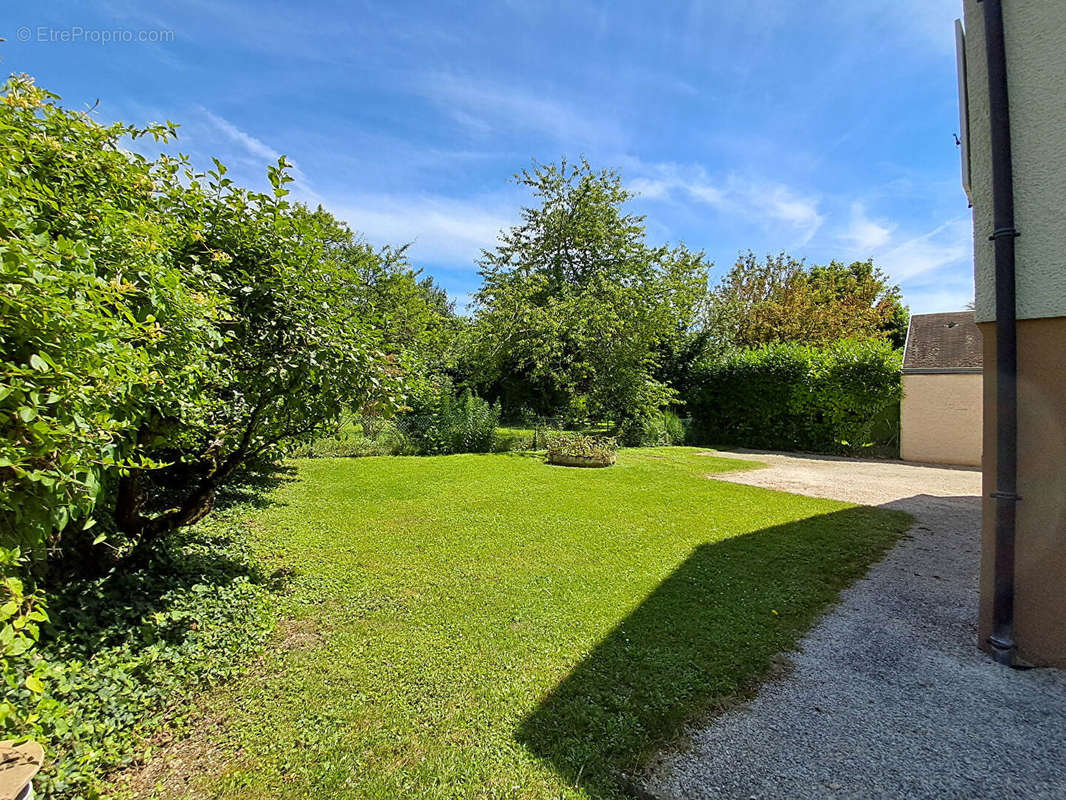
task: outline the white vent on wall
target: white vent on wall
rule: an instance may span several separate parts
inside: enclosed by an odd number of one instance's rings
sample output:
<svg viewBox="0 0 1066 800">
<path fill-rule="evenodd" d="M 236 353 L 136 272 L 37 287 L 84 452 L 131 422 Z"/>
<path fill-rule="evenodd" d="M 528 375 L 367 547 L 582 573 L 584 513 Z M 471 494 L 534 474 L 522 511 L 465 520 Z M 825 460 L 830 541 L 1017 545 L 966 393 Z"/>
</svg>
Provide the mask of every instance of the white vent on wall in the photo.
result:
<svg viewBox="0 0 1066 800">
<path fill-rule="evenodd" d="M 962 185 L 970 205 L 973 206 L 971 190 L 970 159 L 970 147 L 968 117 L 968 99 L 965 42 L 965 33 L 962 21 L 956 18 L 955 29 L 960 127 L 959 139 Z"/>
</svg>

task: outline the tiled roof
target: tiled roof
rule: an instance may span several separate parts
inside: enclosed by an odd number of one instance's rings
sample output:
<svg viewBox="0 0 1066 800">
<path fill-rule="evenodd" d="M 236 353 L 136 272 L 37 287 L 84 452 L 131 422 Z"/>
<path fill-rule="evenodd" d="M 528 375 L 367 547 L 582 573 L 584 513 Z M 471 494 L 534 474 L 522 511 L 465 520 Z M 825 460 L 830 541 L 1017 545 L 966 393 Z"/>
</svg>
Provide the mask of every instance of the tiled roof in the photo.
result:
<svg viewBox="0 0 1066 800">
<path fill-rule="evenodd" d="M 960 312 L 911 315 L 903 364 L 903 372 L 980 372 L 982 368 L 982 346 L 981 333 L 974 320 L 974 313 L 970 311 Z"/>
</svg>

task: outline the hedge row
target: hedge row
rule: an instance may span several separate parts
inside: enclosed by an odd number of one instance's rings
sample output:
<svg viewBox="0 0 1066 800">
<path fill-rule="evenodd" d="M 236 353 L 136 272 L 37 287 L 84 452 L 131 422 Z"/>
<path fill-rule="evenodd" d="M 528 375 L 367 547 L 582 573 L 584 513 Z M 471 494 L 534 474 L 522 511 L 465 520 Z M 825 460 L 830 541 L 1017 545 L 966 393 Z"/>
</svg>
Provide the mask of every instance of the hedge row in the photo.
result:
<svg viewBox="0 0 1066 800">
<path fill-rule="evenodd" d="M 894 444 L 896 427 L 890 419 L 901 398 L 900 354 L 884 341 L 846 339 L 823 348 L 793 344 L 781 344 L 732 352 L 700 365 L 696 384 L 687 401 L 695 439 L 701 443 L 836 453 L 853 453 Z"/>
</svg>

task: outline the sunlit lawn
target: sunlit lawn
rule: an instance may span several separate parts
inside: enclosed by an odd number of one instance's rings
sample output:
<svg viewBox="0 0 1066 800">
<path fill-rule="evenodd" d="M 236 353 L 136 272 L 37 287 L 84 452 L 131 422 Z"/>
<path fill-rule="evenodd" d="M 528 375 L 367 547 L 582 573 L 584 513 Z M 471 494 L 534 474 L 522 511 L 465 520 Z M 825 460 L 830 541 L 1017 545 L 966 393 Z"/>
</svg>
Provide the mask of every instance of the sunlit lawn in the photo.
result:
<svg viewBox="0 0 1066 800">
<path fill-rule="evenodd" d="M 788 650 L 836 596 L 886 550 L 908 523 L 906 515 L 710 480 L 705 474 L 752 466 L 681 448 L 622 451 L 615 468 L 596 470 L 550 467 L 531 454 L 298 461 L 298 480 L 278 489 L 276 504 L 253 520 L 263 557 L 296 571 L 293 593 L 283 600 L 286 617 L 275 646 L 246 679 L 213 693 L 206 713 L 219 716 L 212 757 L 201 763 L 189 796 L 231 798 L 539 798 L 623 796 L 619 776 L 676 733 L 682 720 L 753 685 L 780 651 Z"/>
</svg>

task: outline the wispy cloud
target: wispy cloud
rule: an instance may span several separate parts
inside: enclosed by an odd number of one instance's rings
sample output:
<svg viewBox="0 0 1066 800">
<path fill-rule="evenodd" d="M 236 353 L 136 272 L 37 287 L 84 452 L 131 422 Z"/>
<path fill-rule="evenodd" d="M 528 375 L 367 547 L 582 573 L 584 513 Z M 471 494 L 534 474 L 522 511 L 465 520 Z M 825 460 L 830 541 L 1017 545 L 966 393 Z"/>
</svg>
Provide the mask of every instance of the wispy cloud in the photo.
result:
<svg viewBox="0 0 1066 800">
<path fill-rule="evenodd" d="M 504 84 L 461 77 L 449 72 L 429 74 L 416 90 L 444 110 L 459 123 L 478 133 L 509 131 L 526 134 L 533 131 L 569 145 L 602 147 L 618 145 L 624 138 L 619 126 L 608 119 L 560 99 L 556 91 L 536 91 L 527 85 Z"/>
<path fill-rule="evenodd" d="M 628 182 L 630 189 L 649 199 L 697 202 L 709 206 L 727 216 L 734 215 L 769 228 L 776 226 L 785 230 L 795 246 L 802 246 L 808 243 L 822 226 L 825 218 L 820 211 L 818 197 L 779 183 L 749 176 L 732 174 L 720 180 L 713 180 L 704 168 L 698 165 L 657 164 L 653 165 L 639 165 L 636 171 L 645 173 Z"/>
<path fill-rule="evenodd" d="M 499 231 L 515 223 L 516 216 L 507 214 L 511 203 L 500 197 L 466 199 L 424 194 L 408 195 L 372 195 L 341 198 L 325 201 L 324 206 L 375 244 L 411 244 L 409 254 L 415 263 L 450 264 L 473 271 L 475 261 L 483 248 L 491 248 L 495 245 Z"/>
<path fill-rule="evenodd" d="M 950 266 L 958 266 L 970 261 L 972 232 L 970 220 L 956 217 L 923 234 L 915 236 L 886 250 L 879 258 L 894 279 L 903 282 L 927 278 Z"/>
<path fill-rule="evenodd" d="M 203 115 L 215 129 L 223 134 L 227 139 L 236 144 L 255 162 L 255 166 L 265 167 L 268 163 L 276 163 L 282 154 L 277 150 L 256 137 L 242 130 L 226 119 L 205 108 L 200 108 Z M 309 180 L 292 158 L 288 157 L 291 166 L 289 173 L 293 179 L 292 187 L 298 199 L 312 203 L 319 203 L 322 199 L 311 187 Z"/>
</svg>

